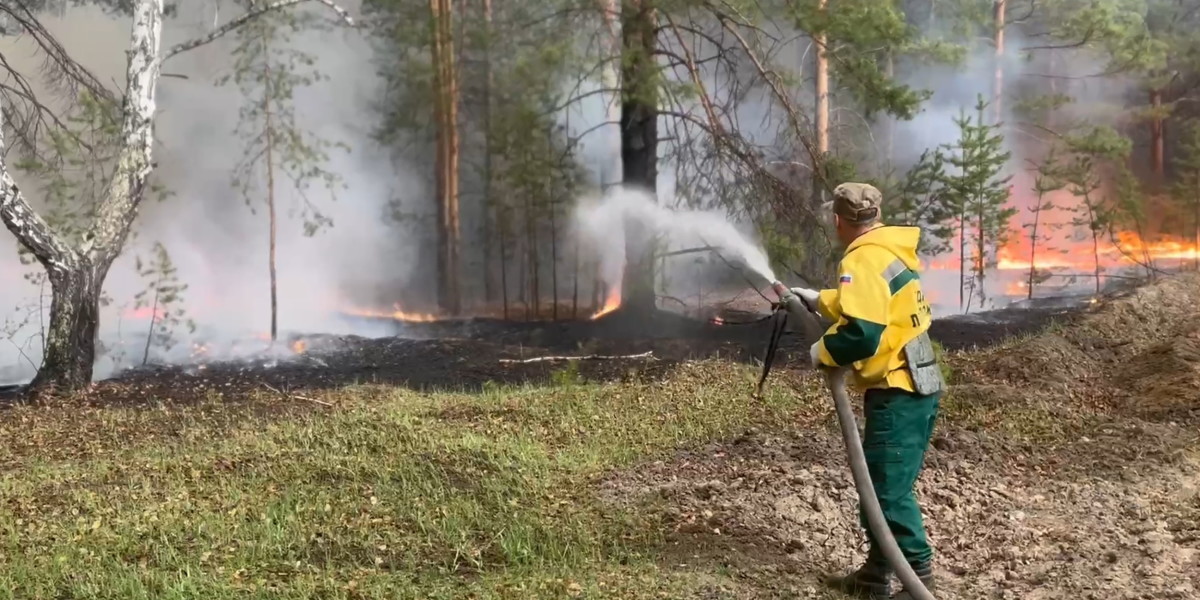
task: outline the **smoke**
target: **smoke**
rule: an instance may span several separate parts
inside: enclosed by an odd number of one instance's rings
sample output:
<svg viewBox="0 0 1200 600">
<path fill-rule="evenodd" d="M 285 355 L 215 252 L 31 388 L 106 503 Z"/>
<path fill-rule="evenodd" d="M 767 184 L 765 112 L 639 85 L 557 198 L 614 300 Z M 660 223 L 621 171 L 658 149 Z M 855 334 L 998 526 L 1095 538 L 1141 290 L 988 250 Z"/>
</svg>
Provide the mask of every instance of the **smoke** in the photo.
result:
<svg viewBox="0 0 1200 600">
<path fill-rule="evenodd" d="M 239 113 L 247 100 L 234 85 L 217 87 L 213 82 L 227 71 L 235 41 L 227 38 L 168 61 L 163 73 L 182 75 L 160 79 L 155 181 L 173 193 L 167 200 L 144 203 L 129 244 L 110 272 L 104 289 L 113 302 L 102 309 L 101 344 L 135 349 L 122 359 L 117 351 L 97 362 L 97 378 L 139 362 L 149 326 L 148 310 L 133 313 L 133 297 L 151 285 L 133 269 L 137 256 L 147 257 L 156 242 L 164 244 L 186 288 L 182 308 L 199 327 L 194 334 L 179 328 L 172 352 L 151 359 L 175 361 L 188 359 L 195 345 L 204 342 L 206 355 L 215 359 L 264 350 L 269 327 L 268 224 L 264 201 L 254 200 L 254 212 L 230 180 L 247 144 L 234 133 Z M 314 136 L 350 147 L 349 152 L 333 149 L 325 168 L 341 176 L 346 186 L 332 199 L 317 185 L 305 194 L 334 224 L 309 238 L 295 210 L 303 199 L 285 177 L 276 183 L 276 203 L 280 210 L 277 247 L 279 323 L 281 340 L 294 331 L 385 335 L 338 313 L 359 303 L 375 305 L 404 301 L 402 285 L 414 267 L 415 244 L 389 217 L 396 205 L 410 206 L 425 192 L 425 184 L 372 140 L 371 132 L 378 120 L 371 104 L 379 86 L 369 41 L 359 32 L 337 28 L 295 36 L 292 44 L 317 57 L 316 68 L 330 79 L 295 91 L 296 120 Z M 0 236 L 11 250 L 0 255 L 0 271 L 7 282 L 0 294 L 0 306 L 11 312 L 0 348 L 0 381 L 29 379 L 41 353 L 39 334 L 49 306 L 48 287 L 43 311 L 35 311 L 30 323 L 18 328 L 25 307 L 38 305 L 39 289 L 23 282 L 20 274 L 41 269 L 18 264 L 15 240 L 5 231 Z M 105 81 L 122 81 L 129 28 L 128 18 L 108 18 L 95 8 L 72 8 L 61 18 L 46 18 L 46 24 L 70 52 Z M 217 18 L 222 22 L 239 13 L 232 3 L 213 4 L 188 3 L 164 27 L 164 47 L 208 32 Z M 5 49 L 4 54 L 26 73 L 35 71 L 38 58 Z M 37 182 L 21 182 L 31 201 L 38 202 Z"/>
<path fill-rule="evenodd" d="M 620 289 L 625 261 L 625 224 L 636 221 L 659 240 L 660 253 L 711 247 L 732 264 L 749 270 L 762 280 L 758 284 L 775 282 L 776 277 L 762 248 L 721 214 L 713 211 L 702 211 L 671 208 L 657 203 L 654 197 L 644 192 L 617 188 L 599 198 L 588 198 L 579 204 L 573 220 L 576 233 L 586 249 L 598 261 L 601 279 L 611 288 Z M 706 256 L 710 251 L 700 250 Z"/>
<path fill-rule="evenodd" d="M 1028 234 L 1022 226 L 1032 218 L 1030 211 L 1037 203 L 1033 169 L 1044 157 L 1055 135 L 1032 123 L 1014 107 L 1021 96 L 1059 94 L 1072 99 L 1072 103 L 1058 110 L 1054 126 L 1065 129 L 1068 124 L 1083 122 L 1115 124 L 1111 106 L 1123 106 L 1132 82 L 1122 77 L 1078 77 L 1106 71 L 1106 65 L 1097 53 L 1084 47 L 1077 50 L 1025 51 L 1036 44 L 1022 37 L 1020 27 L 1007 28 L 1006 51 L 998 64 L 992 45 L 972 43 L 962 64 L 911 64 L 898 68 L 898 82 L 933 93 L 913 120 L 886 120 L 882 125 L 892 128 L 894 143 L 883 154 L 900 173 L 915 164 L 923 151 L 943 146 L 955 146 L 961 133 L 954 120 L 966 116 L 978 123 L 975 107 L 980 97 L 989 104 L 984 113 L 985 123 L 997 122 L 993 98 L 997 65 L 1003 71 L 1003 94 L 999 116 L 1005 149 L 1012 155 L 1002 175 L 1010 175 L 1010 206 L 1018 210 L 1010 225 L 1012 247 L 1028 255 Z M 958 312 L 959 279 L 957 247 L 937 258 L 937 264 L 954 266 L 927 270 L 922 280 L 933 301 L 936 315 Z M 1041 216 L 1040 235 L 1053 234 L 1069 240 L 1080 235 L 1066 211 L 1049 211 Z M 1013 273 L 989 273 L 988 296 L 1004 295 L 1013 282 Z M 1067 190 L 1059 190 L 1042 199 L 1062 207 L 1079 203 Z"/>
</svg>

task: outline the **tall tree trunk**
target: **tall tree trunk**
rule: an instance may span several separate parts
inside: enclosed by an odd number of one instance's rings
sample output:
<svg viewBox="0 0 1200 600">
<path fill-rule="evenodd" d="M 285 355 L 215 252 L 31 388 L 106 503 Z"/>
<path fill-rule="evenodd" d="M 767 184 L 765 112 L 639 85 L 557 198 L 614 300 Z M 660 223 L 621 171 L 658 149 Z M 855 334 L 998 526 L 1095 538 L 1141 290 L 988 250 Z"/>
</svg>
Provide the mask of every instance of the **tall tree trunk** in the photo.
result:
<svg viewBox="0 0 1200 600">
<path fill-rule="evenodd" d="M 493 79 L 492 52 L 494 41 L 492 0 L 482 0 L 485 31 L 485 45 L 483 53 L 483 68 L 484 72 L 482 96 L 484 143 L 483 180 L 483 213 L 484 283 L 484 293 L 487 304 L 495 306 L 495 272 L 492 266 L 492 251 L 495 235 L 493 222 L 496 217 L 495 200 L 493 196 L 493 164 L 494 144 L 492 128 L 492 90 L 494 83 Z"/>
<path fill-rule="evenodd" d="M 829 88 L 828 59 L 826 49 L 827 37 L 823 29 L 813 37 L 816 48 L 815 93 L 815 129 L 817 161 L 812 165 L 813 177 L 813 204 L 818 205 L 824 201 L 824 189 L 822 178 L 816 175 L 822 171 L 824 161 L 830 149 L 829 130 Z M 818 0 L 818 10 L 824 13 L 827 9 L 827 0 Z"/>
<path fill-rule="evenodd" d="M 572 319 L 578 319 L 579 295 L 580 263 L 579 241 L 576 235 L 573 246 L 573 253 L 574 257 L 573 264 L 573 280 L 572 303 Z"/>
<path fill-rule="evenodd" d="M 886 121 L 885 140 L 885 155 L 887 163 L 889 167 L 893 165 L 895 152 L 894 148 L 895 144 L 896 122 L 894 117 L 885 116 Z M 895 61 L 893 52 L 889 52 L 886 59 L 886 75 L 889 81 L 895 77 Z"/>
<path fill-rule="evenodd" d="M 965 211 L 965 205 L 959 215 L 960 233 L 959 247 L 960 257 L 960 288 L 959 292 L 960 302 L 960 309 L 964 309 L 968 308 L 965 303 L 966 283 L 965 273 L 966 271 L 966 252 L 967 246 L 965 237 L 965 233 L 968 223 Z"/>
<path fill-rule="evenodd" d="M 1200 273 L 1200 194 L 1194 200 L 1194 230 L 1193 234 L 1194 240 L 1193 256 L 1195 261 L 1194 269 Z M 1198 188 L 1197 192 L 1200 192 Z"/>
<path fill-rule="evenodd" d="M 461 252 L 459 198 L 459 160 L 460 156 L 459 117 L 460 88 L 457 63 L 454 52 L 448 52 L 447 69 L 448 107 L 447 127 L 448 163 L 447 168 L 448 192 L 446 200 L 447 204 L 450 272 L 448 310 L 455 315 L 462 313 L 462 301 L 460 284 L 461 272 Z M 443 31 L 448 47 L 455 47 L 451 18 L 443 19 Z M 444 12 L 447 16 L 451 14 L 450 0 L 442 0 Z"/>
<path fill-rule="evenodd" d="M 507 321 L 510 317 L 510 307 L 508 277 L 508 259 L 510 255 L 508 250 L 509 246 L 508 227 L 509 212 L 502 207 L 498 207 L 497 212 L 499 218 L 497 225 L 499 237 L 500 263 L 500 282 L 503 310 L 503 319 Z"/>
<path fill-rule="evenodd" d="M 556 217 L 555 203 L 552 198 L 549 207 L 549 215 L 551 258 L 550 262 L 551 274 L 552 300 L 552 320 L 557 321 L 559 317 L 558 263 L 559 259 L 558 250 L 558 233 L 557 229 L 558 225 Z"/>
<path fill-rule="evenodd" d="M 979 291 L 980 308 L 984 310 L 986 299 L 985 280 L 986 258 L 986 249 L 987 235 L 985 219 L 985 204 L 982 200 L 984 191 L 980 190 L 980 200 L 977 212 L 976 271 L 977 286 Z"/>
<path fill-rule="evenodd" d="M 1161 89 L 1157 89 L 1150 92 L 1150 101 L 1152 109 L 1150 154 L 1151 158 L 1151 168 L 1154 180 L 1155 186 L 1161 185 L 1164 180 L 1165 171 L 1164 130 L 1164 121 L 1162 117 L 1162 97 L 1163 93 Z"/>
<path fill-rule="evenodd" d="M 601 86 L 610 91 L 601 95 L 605 103 L 604 115 L 606 124 L 616 124 L 621 127 L 621 113 L 620 72 L 618 66 L 621 62 L 622 42 L 620 27 L 620 17 L 622 9 L 617 0 L 598 0 L 602 20 L 604 24 L 601 47 L 604 54 L 601 69 Z M 621 144 L 619 135 L 616 145 L 605 152 L 600 174 L 601 190 L 609 185 L 623 180 L 623 175 L 620 148 Z"/>
<path fill-rule="evenodd" d="M 161 276 L 155 283 L 154 293 L 150 311 L 151 317 L 147 333 L 143 356 L 142 365 L 144 366 L 148 364 L 149 355 L 152 344 L 154 331 L 157 320 L 157 312 L 162 280 Z"/>
<path fill-rule="evenodd" d="M 1097 216 L 1095 207 L 1092 205 L 1089 194 L 1084 194 L 1084 202 L 1088 212 L 1089 222 L 1093 245 L 1093 255 L 1095 286 L 1096 295 L 1101 294 L 1101 269 L 1099 259 L 1099 245 L 1098 243 L 1099 229 L 1097 225 Z"/>
<path fill-rule="evenodd" d="M 1031 247 L 1030 266 L 1028 275 L 1027 298 L 1031 300 L 1033 297 L 1036 278 L 1036 266 L 1038 239 L 1038 234 L 1040 222 L 1040 215 L 1043 205 L 1043 193 L 1039 190 L 1037 200 L 1037 204 L 1036 208 L 1033 212 L 1034 218 L 1032 225 L 1030 238 L 1031 240 Z M 1041 183 L 1042 182 L 1037 182 L 1040 189 Z"/>
<path fill-rule="evenodd" d="M 992 100 L 994 112 L 994 123 L 1000 123 L 1003 118 L 1003 102 L 1004 74 L 1003 63 L 1005 51 L 1006 4 L 1006 0 L 994 0 L 994 70 L 992 96 Z"/>
<path fill-rule="evenodd" d="M 277 219 L 274 181 L 275 177 L 273 157 L 274 151 L 274 143 L 271 104 L 271 69 L 268 61 L 264 68 L 264 92 L 262 109 L 264 113 L 264 133 L 265 153 L 264 157 L 267 177 L 267 195 L 269 230 L 269 268 L 270 302 L 270 338 L 273 343 L 277 340 L 278 297 L 277 292 Z"/>
<path fill-rule="evenodd" d="M 87 259 L 81 257 L 67 268 L 48 272 L 52 293 L 49 326 L 45 342 L 43 362 L 30 387 L 36 393 L 66 393 L 90 386 L 94 366 L 96 341 L 99 324 L 99 303 L 104 276 L 107 272 L 108 264 L 99 269 Z"/>
<path fill-rule="evenodd" d="M 445 179 L 447 158 L 446 147 L 446 114 L 444 86 L 445 75 L 442 56 L 445 52 L 444 41 L 441 35 L 440 21 L 444 18 L 441 12 L 441 0 L 430 0 L 430 26 L 431 38 L 430 43 L 432 75 L 435 149 L 434 163 L 435 199 L 437 222 L 437 245 L 436 256 L 437 278 L 437 303 L 445 311 L 448 295 L 449 276 L 447 220 L 445 198 L 447 183 Z"/>
<path fill-rule="evenodd" d="M 620 76 L 622 88 L 621 117 L 621 157 L 624 184 L 628 187 L 644 189 L 652 196 L 656 194 L 658 133 L 657 125 L 659 86 L 656 60 L 656 18 L 653 0 L 623 0 L 621 15 L 623 41 Z M 632 312 L 652 313 L 656 306 L 652 231 L 645 224 L 626 219 L 626 262 L 621 291 L 623 305 Z"/>
<path fill-rule="evenodd" d="M 430 0 L 433 34 L 431 49 L 434 66 L 435 116 L 438 149 L 436 162 L 439 227 L 439 300 L 442 310 L 450 314 L 458 314 L 462 311 L 459 287 L 460 270 L 459 263 L 460 250 L 458 200 L 458 125 L 457 120 L 458 88 L 452 23 L 453 15 L 449 0 Z"/>
<path fill-rule="evenodd" d="M 540 266 L 536 217 L 532 199 L 527 196 L 527 202 L 525 214 L 526 218 L 526 246 L 528 250 L 530 279 L 530 296 L 532 303 L 532 314 L 534 319 L 540 319 L 541 315 L 540 294 Z"/>
</svg>

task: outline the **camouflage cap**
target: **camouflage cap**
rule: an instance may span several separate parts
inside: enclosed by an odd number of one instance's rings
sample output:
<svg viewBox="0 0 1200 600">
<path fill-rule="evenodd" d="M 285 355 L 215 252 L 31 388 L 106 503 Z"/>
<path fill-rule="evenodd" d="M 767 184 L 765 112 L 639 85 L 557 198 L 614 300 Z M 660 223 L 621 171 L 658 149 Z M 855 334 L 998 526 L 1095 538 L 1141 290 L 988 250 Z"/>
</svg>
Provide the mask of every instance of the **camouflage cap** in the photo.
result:
<svg viewBox="0 0 1200 600">
<path fill-rule="evenodd" d="M 825 208 L 847 221 L 858 224 L 868 224 L 880 219 L 881 213 L 882 193 L 872 185 L 861 183 L 846 182 L 836 187 L 833 192 L 833 201 L 825 203 Z"/>
</svg>

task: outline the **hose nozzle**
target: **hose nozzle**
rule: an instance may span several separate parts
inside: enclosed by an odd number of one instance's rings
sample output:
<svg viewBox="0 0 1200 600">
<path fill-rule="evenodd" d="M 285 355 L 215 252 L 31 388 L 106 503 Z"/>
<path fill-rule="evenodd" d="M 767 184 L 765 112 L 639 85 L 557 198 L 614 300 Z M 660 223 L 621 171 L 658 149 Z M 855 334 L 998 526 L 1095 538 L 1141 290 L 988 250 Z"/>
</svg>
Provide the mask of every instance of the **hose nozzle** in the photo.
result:
<svg viewBox="0 0 1200 600">
<path fill-rule="evenodd" d="M 789 289 L 782 283 L 778 281 L 774 281 L 771 285 L 772 289 L 781 300 L 787 295 L 791 293 Z"/>
</svg>

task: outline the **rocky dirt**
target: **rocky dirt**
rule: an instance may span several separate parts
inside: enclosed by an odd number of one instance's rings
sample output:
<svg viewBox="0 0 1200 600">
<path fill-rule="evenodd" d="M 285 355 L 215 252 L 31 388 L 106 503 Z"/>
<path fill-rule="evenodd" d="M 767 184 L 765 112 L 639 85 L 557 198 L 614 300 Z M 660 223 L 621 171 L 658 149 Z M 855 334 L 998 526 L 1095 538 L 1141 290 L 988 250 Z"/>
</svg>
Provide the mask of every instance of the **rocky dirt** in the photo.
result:
<svg viewBox="0 0 1200 600">
<path fill-rule="evenodd" d="M 949 355 L 953 383 L 917 489 L 937 556 L 938 598 L 1071 599 L 1200 598 L 1200 321 L 1200 276 L 1170 280 L 1092 307 L 1072 324 L 987 349 Z M 857 521 L 857 500 L 841 440 L 830 415 L 798 415 L 794 432 L 755 432 L 613 475 L 600 485 L 608 502 L 646 504 L 658 508 L 679 562 L 724 564 L 750 584 L 743 597 L 838 598 L 819 583 L 822 575 L 851 569 L 862 559 L 865 542 Z"/>
</svg>

